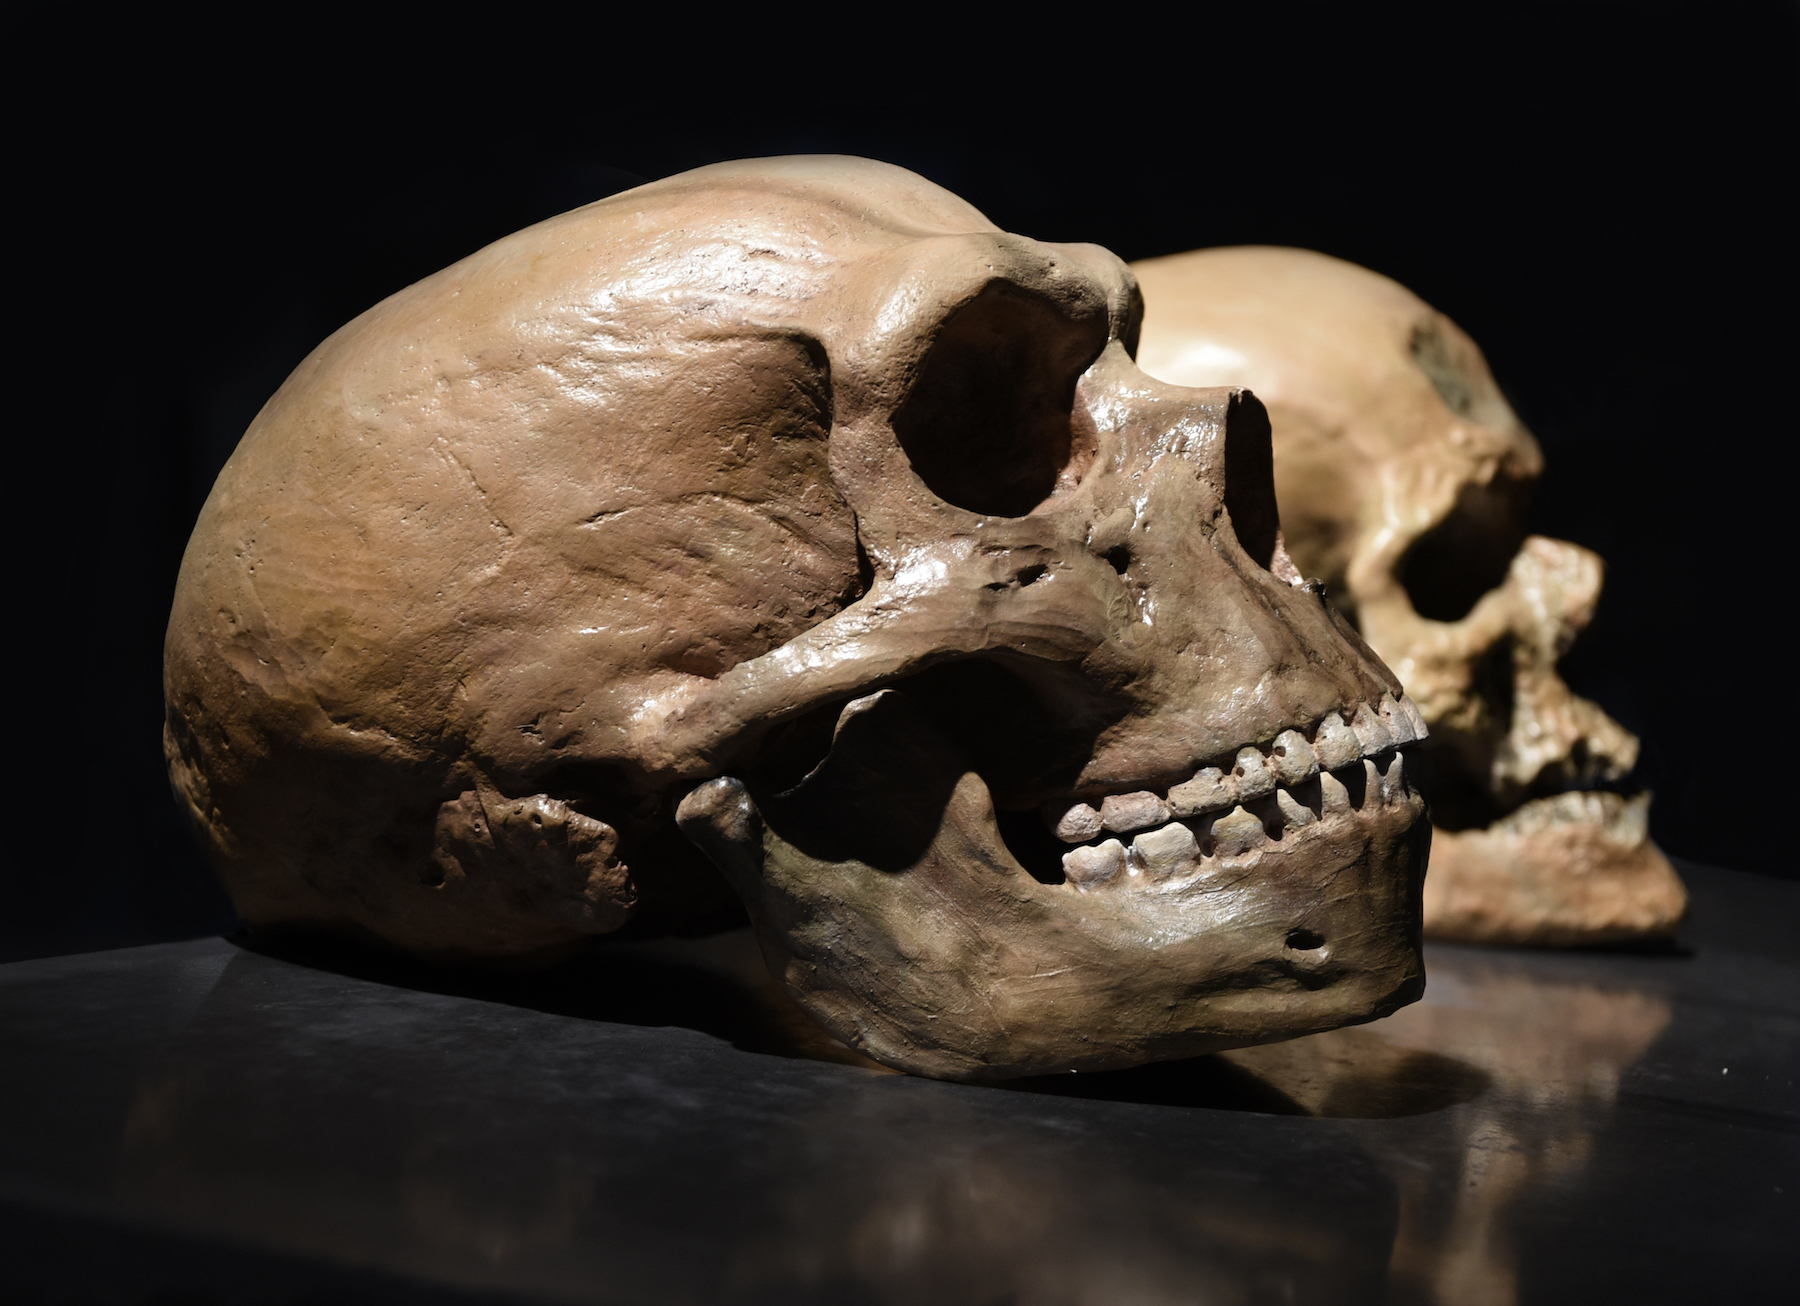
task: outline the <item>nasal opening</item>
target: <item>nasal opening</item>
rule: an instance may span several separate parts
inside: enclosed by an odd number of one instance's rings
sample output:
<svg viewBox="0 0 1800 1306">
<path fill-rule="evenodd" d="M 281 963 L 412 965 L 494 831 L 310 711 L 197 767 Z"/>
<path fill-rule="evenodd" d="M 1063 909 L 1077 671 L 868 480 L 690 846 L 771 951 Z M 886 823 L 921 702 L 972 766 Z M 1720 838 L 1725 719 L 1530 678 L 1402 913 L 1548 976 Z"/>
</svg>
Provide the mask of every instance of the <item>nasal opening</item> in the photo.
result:
<svg viewBox="0 0 1800 1306">
<path fill-rule="evenodd" d="M 1271 424 L 1265 406 L 1248 390 L 1234 390 L 1227 411 L 1225 430 L 1225 505 L 1233 531 L 1242 547 L 1262 568 L 1271 567 L 1280 527 L 1274 486 Z"/>
</svg>

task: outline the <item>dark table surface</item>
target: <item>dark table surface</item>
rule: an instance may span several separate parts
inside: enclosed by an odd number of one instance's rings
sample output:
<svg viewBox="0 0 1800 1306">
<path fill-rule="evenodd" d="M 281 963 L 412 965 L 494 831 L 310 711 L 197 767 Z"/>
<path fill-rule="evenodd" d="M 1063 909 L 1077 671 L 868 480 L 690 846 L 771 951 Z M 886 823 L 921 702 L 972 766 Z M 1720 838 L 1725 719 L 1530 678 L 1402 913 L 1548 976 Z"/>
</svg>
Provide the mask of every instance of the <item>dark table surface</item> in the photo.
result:
<svg viewBox="0 0 1800 1306">
<path fill-rule="evenodd" d="M 1800 961 L 1800 882 L 1684 865 L 1695 905 L 1677 946 L 1659 951 L 1558 953 L 1431 947 L 1425 1000 L 1380 1023 L 1253 1050 L 1115 1073 L 966 1088 L 882 1072 L 816 1034 L 765 977 L 747 935 L 607 946 L 550 976 L 451 975 L 348 952 L 273 952 L 215 938 L 0 966 L 0 1296 L 9 1301 L 711 1301 L 992 1303 L 1377 1302 L 1450 1304 L 1793 1300 L 1800 1278 Z"/>
</svg>

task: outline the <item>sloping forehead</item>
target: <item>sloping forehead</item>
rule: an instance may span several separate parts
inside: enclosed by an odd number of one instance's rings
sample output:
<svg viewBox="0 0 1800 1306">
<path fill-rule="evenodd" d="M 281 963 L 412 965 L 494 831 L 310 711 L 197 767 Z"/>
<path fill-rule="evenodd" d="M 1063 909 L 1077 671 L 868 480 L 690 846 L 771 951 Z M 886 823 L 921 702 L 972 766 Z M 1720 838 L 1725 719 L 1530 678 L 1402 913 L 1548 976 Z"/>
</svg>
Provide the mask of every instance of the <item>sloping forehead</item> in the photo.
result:
<svg viewBox="0 0 1800 1306">
<path fill-rule="evenodd" d="M 891 164 L 847 156 L 815 155 L 736 161 L 702 167 L 616 196 L 606 203 L 630 203 L 683 216 L 769 227 L 770 234 L 799 233 L 817 240 L 840 239 L 884 242 L 884 238 L 910 240 L 945 235 L 998 232 L 998 228 L 970 204 L 917 174 Z"/>
<path fill-rule="evenodd" d="M 672 316 L 697 329 L 703 321 L 786 323 L 810 320 L 845 268 L 905 246 L 946 236 L 998 235 L 1000 230 L 970 205 L 920 176 L 891 165 L 847 157 L 809 156 L 718 164 L 638 187 L 545 221 L 496 243 L 418 287 L 427 299 L 452 292 L 464 298 L 454 315 L 496 324 L 512 318 L 575 318 L 593 329 L 624 322 L 646 327 Z"/>
</svg>

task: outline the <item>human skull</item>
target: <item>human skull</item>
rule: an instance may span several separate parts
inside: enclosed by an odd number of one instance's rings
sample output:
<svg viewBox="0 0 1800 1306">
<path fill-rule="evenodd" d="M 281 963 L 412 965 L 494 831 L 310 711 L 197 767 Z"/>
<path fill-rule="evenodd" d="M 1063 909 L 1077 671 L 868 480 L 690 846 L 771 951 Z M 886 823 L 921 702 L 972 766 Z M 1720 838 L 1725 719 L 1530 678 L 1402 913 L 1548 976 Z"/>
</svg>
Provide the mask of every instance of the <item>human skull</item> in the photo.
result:
<svg viewBox="0 0 1800 1306">
<path fill-rule="evenodd" d="M 218 479 L 185 555 L 165 650 L 170 772 L 246 922 L 349 930 L 434 958 L 544 960 L 639 916 L 666 930 L 716 922 L 720 873 L 744 900 L 771 969 L 834 1036 L 899 1068 L 964 1080 L 1121 1065 L 1303 1033 L 1383 1015 L 1421 991 L 1417 906 L 1429 832 L 1416 786 L 1417 709 L 1320 594 L 1299 584 L 1278 538 L 1266 414 L 1247 393 L 1163 386 L 1130 361 L 1141 304 L 1126 268 L 1102 249 L 1008 236 L 959 199 L 901 169 L 848 158 L 718 164 L 612 197 L 511 236 L 380 304 L 323 342 L 264 407 Z"/>
<path fill-rule="evenodd" d="M 1603 579 L 1601 559 L 1575 544 L 1524 534 L 1525 499 L 1544 466 L 1540 448 L 1504 400 L 1478 348 L 1453 323 L 1395 282 L 1352 264 L 1304 250 L 1253 247 L 1204 250 L 1135 264 L 1148 306 L 1139 363 L 1160 379 L 1187 385 L 1249 385 L 1267 403 L 1273 424 L 1277 494 L 1291 553 L 1303 572 L 1319 577 L 1417 701 L 1431 729 L 1432 818 L 1438 829 L 1424 901 L 1426 933 L 1453 940 L 1574 945 L 1657 936 L 1671 931 L 1685 910 L 1685 892 L 1668 861 L 1646 836 L 1648 794 L 1627 798 L 1615 790 L 1635 765 L 1639 741 L 1593 703 L 1575 695 L 1557 673 L 1557 663 L 1593 615 Z"/>
</svg>

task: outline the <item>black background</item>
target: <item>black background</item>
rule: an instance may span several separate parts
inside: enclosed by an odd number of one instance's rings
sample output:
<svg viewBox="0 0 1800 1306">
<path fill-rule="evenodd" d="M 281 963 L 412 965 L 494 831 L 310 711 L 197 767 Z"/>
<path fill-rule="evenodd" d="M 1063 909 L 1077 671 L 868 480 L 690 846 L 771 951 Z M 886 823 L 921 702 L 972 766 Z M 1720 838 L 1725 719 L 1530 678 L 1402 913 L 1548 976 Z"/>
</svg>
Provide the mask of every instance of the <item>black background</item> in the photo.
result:
<svg viewBox="0 0 1800 1306">
<path fill-rule="evenodd" d="M 1599 619 L 1566 663 L 1567 678 L 1643 737 L 1655 835 L 1667 850 L 1701 861 L 1787 875 L 1793 656 L 1788 626 L 1794 370 L 1797 19 L 1794 5 L 1551 4 L 1547 6 L 1257 6 L 1253 13 L 1023 15 L 997 22 L 872 10 L 777 11 L 740 38 L 696 31 L 697 19 L 576 30 L 523 11 L 416 43 L 274 14 L 265 35 L 223 54 L 231 33 L 111 32 L 101 54 L 80 33 L 31 31 L 18 60 L 53 70 L 16 124 L 15 381 L 13 639 L 18 722 L 2 956 L 24 956 L 208 933 L 232 923 L 169 798 L 160 755 L 160 646 L 181 549 L 212 479 L 261 403 L 321 337 L 388 294 L 510 231 L 623 187 L 721 159 L 798 152 L 858 153 L 906 166 L 968 198 L 1002 227 L 1042 239 L 1098 241 L 1129 260 L 1214 244 L 1275 243 L 1316 248 L 1394 276 L 1473 335 L 1549 459 L 1531 527 L 1597 549 L 1610 563 Z"/>
</svg>

